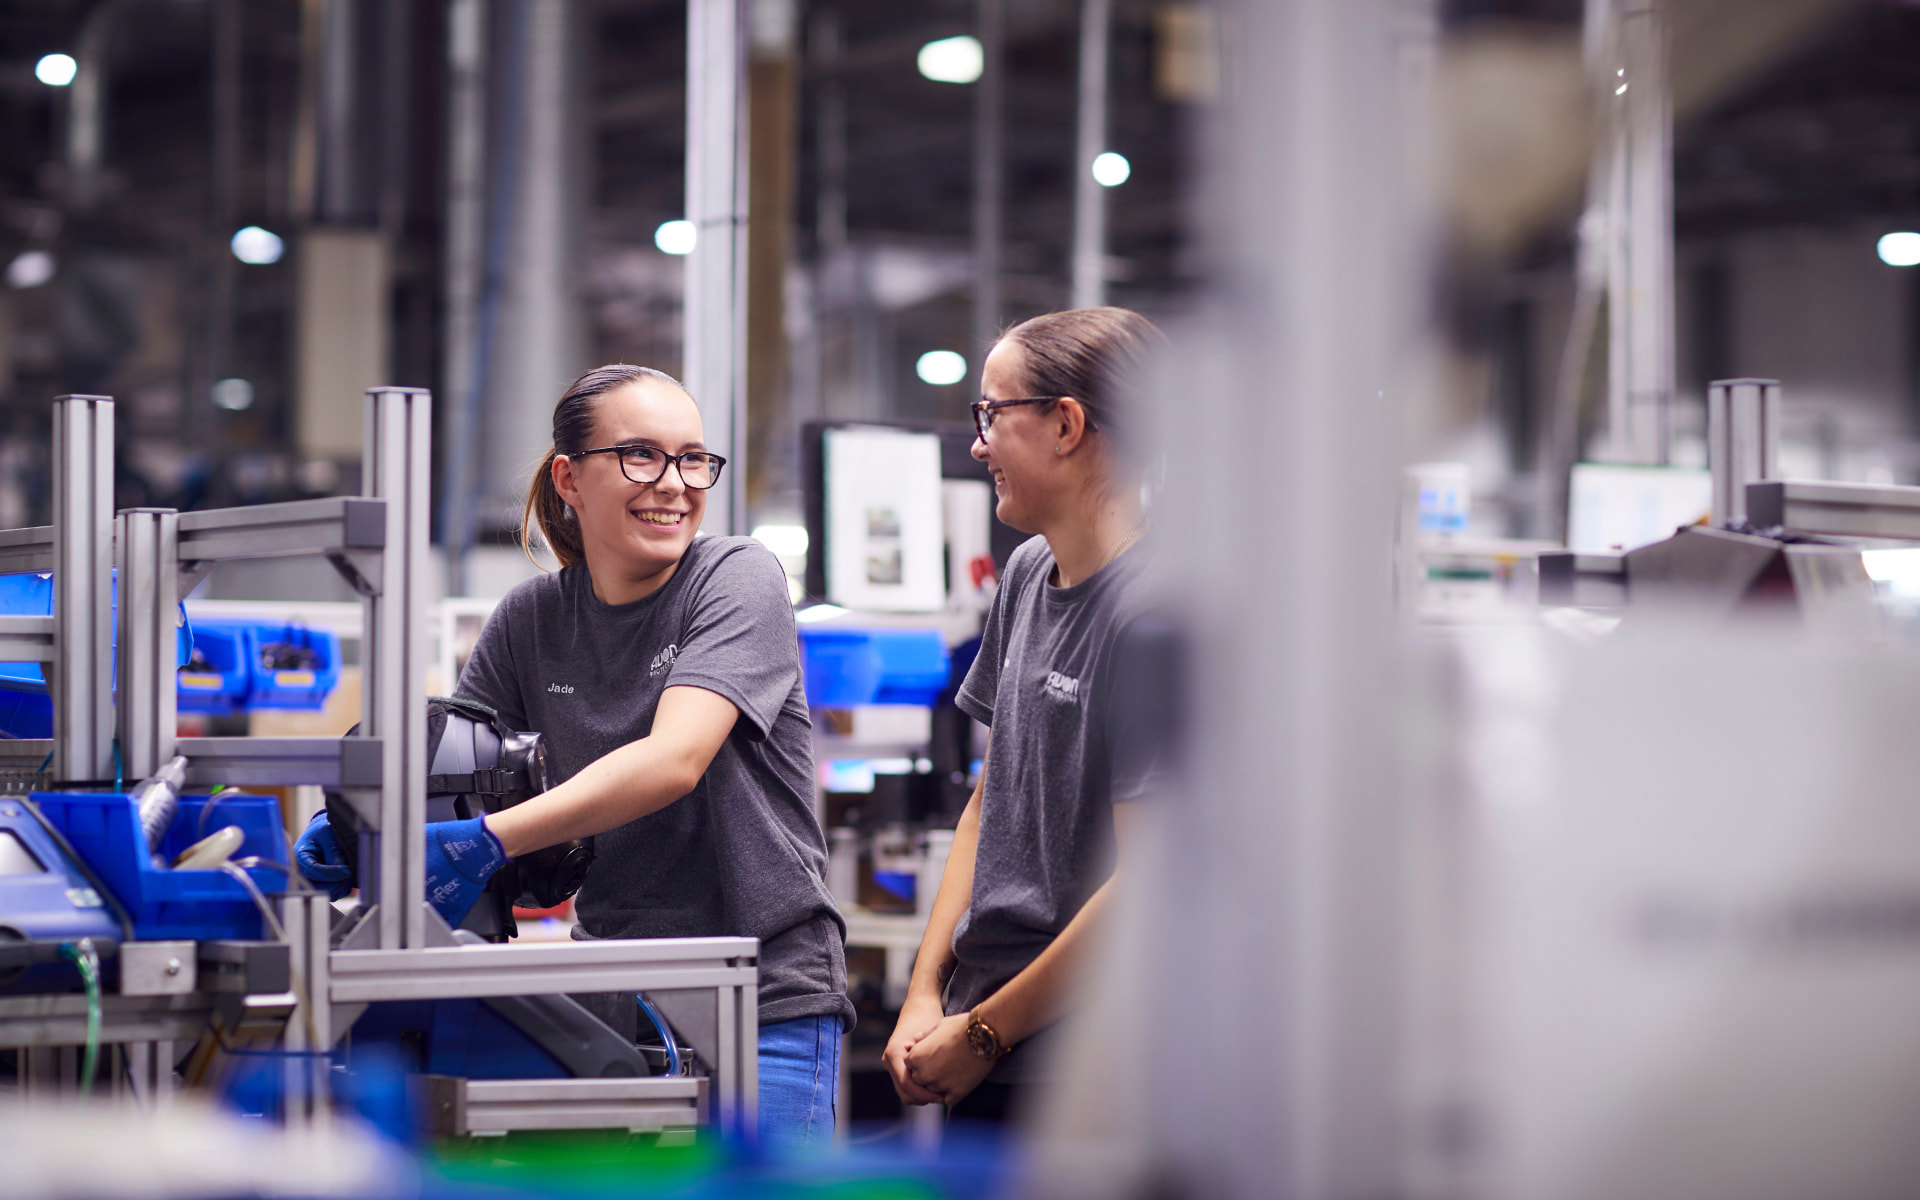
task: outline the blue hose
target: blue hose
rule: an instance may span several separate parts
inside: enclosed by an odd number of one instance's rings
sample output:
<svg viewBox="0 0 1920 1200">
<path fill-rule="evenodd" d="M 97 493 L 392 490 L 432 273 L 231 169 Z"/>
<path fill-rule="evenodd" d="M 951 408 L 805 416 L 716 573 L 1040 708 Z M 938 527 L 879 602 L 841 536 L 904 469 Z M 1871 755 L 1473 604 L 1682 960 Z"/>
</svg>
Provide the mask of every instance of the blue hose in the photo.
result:
<svg viewBox="0 0 1920 1200">
<path fill-rule="evenodd" d="M 682 1072 L 682 1064 L 675 1036 L 667 1023 L 656 1007 L 644 995 L 635 994 L 639 1007 L 662 1038 L 668 1059 L 667 1075 L 679 1076 Z"/>
</svg>

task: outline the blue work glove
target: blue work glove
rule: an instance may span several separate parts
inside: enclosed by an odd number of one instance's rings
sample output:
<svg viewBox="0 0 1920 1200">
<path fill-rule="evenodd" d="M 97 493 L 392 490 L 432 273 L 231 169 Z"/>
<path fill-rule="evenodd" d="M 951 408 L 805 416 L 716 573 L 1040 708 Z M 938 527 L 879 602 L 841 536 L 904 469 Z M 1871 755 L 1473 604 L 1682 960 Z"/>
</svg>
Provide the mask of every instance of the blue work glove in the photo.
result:
<svg viewBox="0 0 1920 1200">
<path fill-rule="evenodd" d="M 430 823 L 425 827 L 427 899 L 450 927 L 457 927 L 478 900 L 491 876 L 509 861 L 498 839 L 485 825 L 483 817 L 473 819 Z"/>
<path fill-rule="evenodd" d="M 326 889 L 330 899 L 337 900 L 346 896 L 355 885 L 353 868 L 347 863 L 330 825 L 327 812 L 318 812 L 297 841 L 295 848 L 295 863 L 301 875 L 312 884 Z"/>
</svg>

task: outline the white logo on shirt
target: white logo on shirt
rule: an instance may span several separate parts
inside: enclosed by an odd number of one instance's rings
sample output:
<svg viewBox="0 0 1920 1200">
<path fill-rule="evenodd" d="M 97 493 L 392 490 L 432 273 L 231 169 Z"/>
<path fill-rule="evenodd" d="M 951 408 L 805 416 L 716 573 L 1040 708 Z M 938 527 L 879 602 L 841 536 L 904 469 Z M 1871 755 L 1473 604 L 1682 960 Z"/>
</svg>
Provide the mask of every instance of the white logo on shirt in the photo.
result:
<svg viewBox="0 0 1920 1200">
<path fill-rule="evenodd" d="M 651 662 L 649 672 L 650 677 L 656 676 L 663 670 L 671 667 L 677 655 L 677 644 L 669 644 L 654 657 Z"/>
<path fill-rule="evenodd" d="M 572 685 L 556 683 L 549 683 L 548 692 L 554 694 L 573 694 L 575 689 Z"/>
<path fill-rule="evenodd" d="M 1050 671 L 1045 684 L 1046 691 L 1058 699 L 1070 701 L 1077 699 L 1080 682 L 1077 678 L 1067 676 L 1057 671 Z"/>
</svg>

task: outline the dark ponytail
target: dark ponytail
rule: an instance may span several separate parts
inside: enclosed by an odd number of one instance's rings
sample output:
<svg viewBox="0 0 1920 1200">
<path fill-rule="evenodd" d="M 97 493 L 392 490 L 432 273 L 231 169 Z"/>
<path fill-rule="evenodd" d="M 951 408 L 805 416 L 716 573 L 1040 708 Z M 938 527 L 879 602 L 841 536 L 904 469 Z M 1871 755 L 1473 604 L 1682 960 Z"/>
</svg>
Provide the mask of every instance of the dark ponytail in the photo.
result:
<svg viewBox="0 0 1920 1200">
<path fill-rule="evenodd" d="M 526 501 L 521 532 L 522 549 L 535 564 L 533 531 L 537 525 L 542 539 L 563 568 L 584 560 L 584 548 L 577 520 L 552 482 L 552 467 L 556 457 L 588 449 L 594 432 L 598 398 L 613 389 L 644 380 L 658 380 L 684 392 L 684 387 L 670 375 L 652 368 L 629 364 L 609 364 L 586 372 L 571 383 L 555 407 L 552 425 L 553 446 L 545 453 L 533 474 Z"/>
</svg>

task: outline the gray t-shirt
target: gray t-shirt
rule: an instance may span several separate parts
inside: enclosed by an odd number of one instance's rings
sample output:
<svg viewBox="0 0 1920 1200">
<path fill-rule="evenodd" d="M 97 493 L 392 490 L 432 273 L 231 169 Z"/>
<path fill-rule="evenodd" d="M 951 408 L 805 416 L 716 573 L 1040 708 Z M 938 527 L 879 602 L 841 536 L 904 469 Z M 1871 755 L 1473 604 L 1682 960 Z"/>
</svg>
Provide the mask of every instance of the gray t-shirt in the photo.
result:
<svg viewBox="0 0 1920 1200">
<path fill-rule="evenodd" d="M 759 1018 L 762 1025 L 808 1016 L 838 1015 L 849 1029 L 855 1013 L 846 994 L 845 925 L 823 881 L 827 846 L 813 808 L 812 728 L 802 688 L 797 635 L 782 568 L 761 544 L 744 536 L 695 538 L 672 578 L 654 594 L 613 607 L 596 598 L 584 563 L 526 581 L 507 594 L 489 619 L 460 678 L 457 694 L 491 704 L 509 726 L 543 733 L 554 783 L 570 778 L 590 763 L 648 734 L 662 693 L 669 686 L 694 685 L 726 697 L 740 716 L 694 791 L 654 813 L 596 836 L 596 857 L 575 902 L 583 933 L 596 938 L 744 935 L 760 938 Z"/>
<path fill-rule="evenodd" d="M 1033 537 L 1013 553 L 985 623 L 978 657 L 956 697 L 958 707 L 993 730 L 987 758 L 970 906 L 956 926 L 952 945 L 958 962 L 947 992 L 947 1013 L 965 1012 L 989 996 L 1040 955 L 1111 873 L 1113 866 L 1112 802 L 1136 797 L 1143 784 L 1143 767 L 1123 753 L 1127 706 L 1116 706 L 1117 644 L 1142 611 L 1137 585 L 1143 554 L 1127 554 L 1072 588 L 1049 584 L 1056 565 L 1044 537 Z M 997 1064 L 990 1079 L 1012 1081 L 1031 1077 L 1037 1039 L 1028 1039 Z"/>
</svg>

